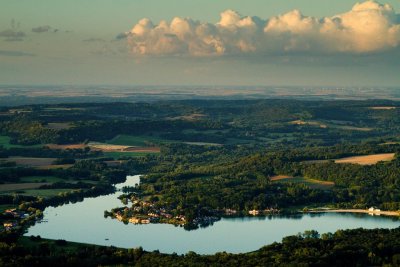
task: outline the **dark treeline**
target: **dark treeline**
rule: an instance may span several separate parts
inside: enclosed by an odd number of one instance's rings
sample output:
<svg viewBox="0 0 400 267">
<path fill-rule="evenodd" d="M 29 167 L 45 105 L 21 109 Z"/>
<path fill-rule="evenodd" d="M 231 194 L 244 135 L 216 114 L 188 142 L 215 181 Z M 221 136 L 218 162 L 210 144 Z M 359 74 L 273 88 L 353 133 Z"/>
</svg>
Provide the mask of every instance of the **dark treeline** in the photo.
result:
<svg viewBox="0 0 400 267">
<path fill-rule="evenodd" d="M 0 180 L 0 184 L 3 183 L 9 182 L 10 183 L 15 183 L 20 182 L 20 178 L 22 177 L 31 176 L 50 175 L 54 174 L 54 170 L 43 170 L 30 168 L 16 167 L 13 167 L 9 168 L 0 168 L 0 175 L 1 179 Z"/>
<path fill-rule="evenodd" d="M 2 148 L 0 145 L 0 159 L 5 158 L 9 156 L 32 157 L 52 158 L 67 159 L 78 159 L 94 157 L 100 156 L 102 153 L 99 151 L 92 151 L 88 148 L 82 149 L 68 149 L 64 150 L 58 149 L 50 149 L 46 146 L 42 147 L 22 147 Z"/>
<path fill-rule="evenodd" d="M 6 238 L 2 237 L 0 248 L 0 265 L 11 266 L 107 266 L 118 265 L 141 266 L 400 266 L 400 227 L 392 230 L 384 229 L 366 230 L 362 229 L 348 230 L 339 230 L 332 234 L 331 233 L 319 235 L 316 231 L 307 231 L 302 234 L 283 238 L 282 242 L 268 245 L 254 252 L 238 254 L 220 252 L 213 255 L 200 255 L 193 252 L 189 252 L 183 255 L 171 254 L 163 254 L 157 251 L 151 252 L 146 252 L 142 248 L 126 249 L 69 243 L 62 240 L 51 241 L 43 240 L 39 237 L 32 237 L 23 243 L 30 243 L 24 247 L 14 242 L 4 242 Z"/>
<path fill-rule="evenodd" d="M 72 167 L 65 169 L 40 169 L 24 167 L 16 167 L 0 168 L 0 183 L 16 183 L 21 182 L 20 178 L 32 176 L 55 176 L 67 180 L 75 181 L 86 180 L 98 181 L 111 184 L 119 183 L 124 181 L 127 171 L 124 169 L 108 167 L 106 164 L 100 161 L 92 160 L 82 160 L 75 163 Z"/>
</svg>

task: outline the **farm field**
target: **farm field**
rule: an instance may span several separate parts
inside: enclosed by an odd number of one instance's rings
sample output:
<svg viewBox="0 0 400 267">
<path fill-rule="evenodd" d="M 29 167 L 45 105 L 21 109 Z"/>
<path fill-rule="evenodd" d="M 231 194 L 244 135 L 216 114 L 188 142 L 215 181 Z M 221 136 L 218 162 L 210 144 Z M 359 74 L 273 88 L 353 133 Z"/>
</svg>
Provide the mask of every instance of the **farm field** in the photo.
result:
<svg viewBox="0 0 400 267">
<path fill-rule="evenodd" d="M 71 149 L 83 149 L 88 146 L 88 145 L 81 143 L 77 144 L 69 144 L 65 145 L 53 144 L 48 144 L 44 145 L 51 149 L 58 149 L 62 150 Z"/>
<path fill-rule="evenodd" d="M 198 113 L 194 113 L 189 115 L 184 115 L 180 116 L 165 118 L 168 120 L 181 120 L 194 121 L 202 119 L 205 117 L 208 117 L 204 114 Z"/>
<path fill-rule="evenodd" d="M 158 147 L 130 147 L 124 150 L 126 151 L 123 152 L 128 152 L 145 153 L 158 153 L 162 150 Z"/>
<path fill-rule="evenodd" d="M 38 169 L 46 170 L 49 169 L 66 169 L 73 166 L 73 164 L 58 164 L 56 165 L 44 165 L 36 167 Z"/>
<path fill-rule="evenodd" d="M 223 146 L 222 144 L 216 143 L 200 142 L 184 142 L 182 143 L 190 145 L 205 146 Z"/>
<path fill-rule="evenodd" d="M 80 108 L 74 107 L 48 107 L 43 110 L 50 111 L 82 111 L 86 109 L 84 108 L 78 107 Z"/>
<path fill-rule="evenodd" d="M 26 183 L 49 183 L 62 182 L 69 181 L 58 177 L 52 176 L 30 176 L 28 177 L 21 177 L 20 180 L 21 182 Z"/>
<path fill-rule="evenodd" d="M 8 192 L 13 191 L 23 190 L 32 189 L 36 189 L 43 185 L 49 184 L 47 183 L 14 183 L 12 184 L 0 184 L 0 193 Z"/>
<path fill-rule="evenodd" d="M 289 179 L 293 179 L 294 177 L 286 175 L 278 175 L 270 177 L 270 180 L 273 181 L 277 181 Z"/>
<path fill-rule="evenodd" d="M 139 147 L 133 146 L 117 145 L 101 143 L 89 143 L 89 147 L 93 150 L 98 150 L 104 152 L 124 152 L 122 153 L 131 152 L 141 152 L 156 153 L 160 152 L 160 148 L 158 147 L 145 147 L 147 146 Z"/>
<path fill-rule="evenodd" d="M 107 144 L 115 145 L 130 146 L 154 146 L 157 144 L 165 142 L 169 142 L 169 140 L 162 139 L 155 136 L 141 136 L 121 135 L 117 135 L 117 136 L 107 142 Z"/>
<path fill-rule="evenodd" d="M 10 142 L 11 138 L 8 136 L 0 135 L 0 146 L 2 146 L 7 149 L 12 148 L 19 148 L 26 147 L 24 148 L 35 147 L 41 147 L 44 145 L 28 145 L 30 146 L 20 145 L 10 144 Z"/>
<path fill-rule="evenodd" d="M 42 167 L 51 165 L 54 162 L 55 158 L 44 158 L 26 157 L 9 157 L 5 159 L 6 161 L 15 162 L 16 162 L 17 165 L 21 166 L 38 167 Z"/>
<path fill-rule="evenodd" d="M 60 193 L 65 192 L 69 192 L 72 190 L 70 189 L 30 189 L 26 190 L 22 190 L 24 191 L 18 194 L 22 195 L 26 195 L 40 197 L 52 197 L 57 195 Z"/>
<path fill-rule="evenodd" d="M 378 144 L 381 145 L 393 145 L 400 144 L 400 142 L 396 141 L 389 141 L 384 143 Z"/>
<path fill-rule="evenodd" d="M 296 121 L 291 121 L 290 124 L 299 125 L 307 125 L 314 126 L 322 128 L 327 128 L 327 125 L 317 121 L 308 121 L 298 120 L 294 120 Z"/>
<path fill-rule="evenodd" d="M 327 129 L 325 128 L 339 129 L 351 131 L 357 131 L 368 132 L 374 130 L 373 128 L 367 127 L 358 127 L 350 125 L 344 125 L 339 121 L 322 121 L 324 122 L 316 121 L 310 121 L 297 120 L 289 122 L 289 124 L 298 125 L 307 125 Z"/>
<path fill-rule="evenodd" d="M 377 106 L 373 107 L 370 107 L 370 109 L 375 110 L 393 110 L 397 108 L 398 107 L 392 106 Z"/>
<path fill-rule="evenodd" d="M 331 125 L 332 128 L 342 129 L 344 130 L 355 131 L 368 132 L 374 130 L 373 128 L 365 127 L 359 127 L 344 125 L 335 125 L 333 126 Z"/>
<path fill-rule="evenodd" d="M 395 157 L 395 153 L 382 153 L 384 154 L 379 154 L 360 156 L 348 157 L 335 160 L 335 163 L 342 164 L 346 163 L 364 165 L 373 165 L 381 161 L 390 161 L 394 159 Z"/>
<path fill-rule="evenodd" d="M 94 150 L 99 150 L 104 152 L 111 151 L 123 151 L 129 148 L 130 148 L 130 146 L 122 145 L 107 144 L 103 143 L 92 142 L 88 144 L 91 149 Z"/>
<path fill-rule="evenodd" d="M 334 182 L 312 179 L 301 177 L 295 177 L 284 175 L 278 175 L 270 178 L 272 183 L 273 182 L 288 183 L 288 182 L 295 183 L 301 183 L 306 185 L 314 189 L 319 189 L 326 190 L 330 189 L 335 186 Z"/>
</svg>

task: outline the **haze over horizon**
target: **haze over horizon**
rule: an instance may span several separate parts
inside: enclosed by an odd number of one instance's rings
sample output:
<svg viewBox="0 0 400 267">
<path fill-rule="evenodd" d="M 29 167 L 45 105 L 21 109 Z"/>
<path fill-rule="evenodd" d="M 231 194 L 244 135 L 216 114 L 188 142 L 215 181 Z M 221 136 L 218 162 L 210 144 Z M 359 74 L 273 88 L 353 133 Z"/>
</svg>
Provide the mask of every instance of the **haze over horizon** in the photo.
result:
<svg viewBox="0 0 400 267">
<path fill-rule="evenodd" d="M 316 1 L 312 3 L 306 0 L 292 1 L 254 0 L 245 2 L 237 0 L 222 0 L 217 2 L 209 0 L 195 0 L 188 3 L 181 0 L 119 1 L 94 0 L 82 1 L 53 1 L 47 0 L 33 1 L 23 0 L 19 1 L 5 0 L 0 11 L 0 84 L 33 85 L 37 84 L 124 85 L 220 85 L 230 86 L 253 85 L 272 86 L 396 86 L 400 84 L 399 66 L 400 44 L 400 2 L 396 0 L 366 1 Z"/>
</svg>

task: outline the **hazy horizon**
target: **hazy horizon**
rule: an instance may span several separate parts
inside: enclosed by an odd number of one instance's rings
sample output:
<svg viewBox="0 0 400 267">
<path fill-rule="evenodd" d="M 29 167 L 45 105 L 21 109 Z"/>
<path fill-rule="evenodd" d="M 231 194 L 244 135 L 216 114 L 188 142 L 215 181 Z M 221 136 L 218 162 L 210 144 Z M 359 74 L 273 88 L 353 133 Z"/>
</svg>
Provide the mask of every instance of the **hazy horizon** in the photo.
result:
<svg viewBox="0 0 400 267">
<path fill-rule="evenodd" d="M 122 1 L 91 0 L 85 1 L 15 0 L 5 0 L 0 11 L 0 83 L 10 85 L 122 85 L 251 86 L 398 86 L 400 82 L 398 71 L 400 67 L 400 2 L 396 0 L 364 1 L 309 1 L 305 0 L 293 1 L 254 0 L 245 2 L 237 0 L 194 0 L 189 3 L 181 0 Z"/>
</svg>

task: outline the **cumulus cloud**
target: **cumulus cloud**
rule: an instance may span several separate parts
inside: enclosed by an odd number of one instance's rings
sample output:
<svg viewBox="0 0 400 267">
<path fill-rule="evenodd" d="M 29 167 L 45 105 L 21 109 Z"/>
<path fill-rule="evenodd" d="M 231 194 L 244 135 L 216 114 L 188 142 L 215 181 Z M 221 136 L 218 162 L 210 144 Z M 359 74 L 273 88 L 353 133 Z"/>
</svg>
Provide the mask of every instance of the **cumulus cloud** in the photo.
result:
<svg viewBox="0 0 400 267">
<path fill-rule="evenodd" d="M 222 12 L 219 22 L 215 23 L 200 22 L 189 18 L 175 17 L 171 22 L 161 21 L 157 24 L 146 18 L 141 20 L 128 32 L 118 35 L 117 39 L 127 39 L 131 53 L 138 55 L 181 55 L 204 56 L 246 54 L 267 55 L 295 53 L 327 54 L 344 53 L 360 54 L 387 51 L 399 47 L 400 43 L 400 17 L 389 4 L 381 4 L 373 0 L 369 0 L 364 2 L 355 4 L 350 11 L 330 17 L 317 18 L 303 15 L 299 10 L 294 10 L 284 14 L 266 19 L 248 16 L 243 16 L 232 10 Z"/>
<path fill-rule="evenodd" d="M 51 29 L 52 28 L 48 25 L 44 25 L 46 26 L 40 26 L 32 28 L 32 32 L 37 33 L 49 32 Z"/>
</svg>

